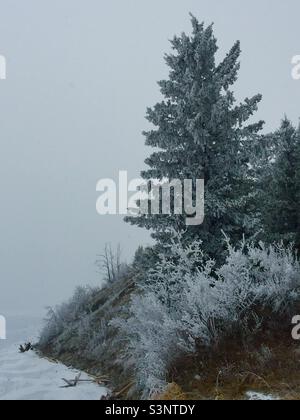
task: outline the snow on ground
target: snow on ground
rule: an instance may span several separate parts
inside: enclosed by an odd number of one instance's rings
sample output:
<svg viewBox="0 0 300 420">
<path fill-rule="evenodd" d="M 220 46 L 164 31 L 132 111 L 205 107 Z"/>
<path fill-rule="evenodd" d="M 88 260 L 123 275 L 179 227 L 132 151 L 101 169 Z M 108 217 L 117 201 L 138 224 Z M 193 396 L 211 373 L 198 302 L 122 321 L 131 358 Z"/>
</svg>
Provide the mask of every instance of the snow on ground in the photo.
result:
<svg viewBox="0 0 300 420">
<path fill-rule="evenodd" d="M 30 340 L 33 336 L 33 323 L 27 324 L 22 319 L 22 324 L 14 319 L 7 323 L 12 328 L 8 330 L 8 341 L 0 341 L 0 400 L 99 400 L 102 396 L 107 394 L 107 390 L 94 383 L 83 382 L 72 388 L 59 388 L 64 385 L 62 378 L 69 380 L 74 379 L 79 372 L 68 368 L 61 364 L 57 364 L 41 358 L 33 352 L 22 354 L 18 353 L 18 345 Z M 81 379 L 90 379 L 86 374 L 82 374 Z"/>
<path fill-rule="evenodd" d="M 247 394 L 246 395 L 248 400 L 253 401 L 273 401 L 278 399 L 271 395 L 268 395 L 256 392 L 247 392 Z"/>
<path fill-rule="evenodd" d="M 59 387 L 64 385 L 62 378 L 70 380 L 74 379 L 78 372 L 70 369 L 61 364 L 52 363 L 47 360 L 41 359 L 33 352 L 21 355 L 17 353 L 15 347 L 5 351 L 4 354 L 0 351 L 0 400 L 99 400 L 102 396 L 107 394 L 105 389 L 93 383 L 81 383 L 76 387 L 63 389 Z M 83 374 L 80 379 L 89 379 L 88 376 Z"/>
</svg>

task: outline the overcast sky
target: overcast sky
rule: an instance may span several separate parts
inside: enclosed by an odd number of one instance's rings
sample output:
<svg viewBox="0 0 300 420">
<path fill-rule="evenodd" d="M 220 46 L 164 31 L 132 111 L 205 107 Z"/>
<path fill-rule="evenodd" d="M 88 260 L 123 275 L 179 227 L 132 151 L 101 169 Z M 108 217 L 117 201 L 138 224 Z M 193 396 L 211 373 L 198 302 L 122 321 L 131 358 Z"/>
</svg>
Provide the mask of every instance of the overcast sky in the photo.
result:
<svg viewBox="0 0 300 420">
<path fill-rule="evenodd" d="M 138 177 L 147 153 L 141 131 L 149 127 L 144 119 L 146 107 L 154 104 L 160 97 L 156 82 L 168 74 L 162 55 L 170 49 L 168 40 L 183 31 L 190 32 L 189 11 L 208 24 L 214 22 L 222 57 L 237 39 L 242 40 L 242 67 L 236 89 L 238 99 L 261 92 L 264 98 L 257 117 L 267 120 L 267 130 L 276 129 L 285 112 L 296 124 L 300 113 L 300 83 L 291 78 L 291 58 L 300 53 L 300 0 L 255 0 L 249 1 L 232 0 L 0 0 L 0 53 L 7 58 L 7 81 L 0 81 L 0 121 L 1 139 L 0 172 L 1 211 L 0 228 L 0 313 L 41 313 L 45 305 L 53 305 L 70 296 L 75 286 L 83 284 L 101 284 L 93 261 L 106 242 L 120 243 L 124 250 L 124 257 L 129 259 L 139 244 L 150 242 L 148 233 L 123 223 L 121 217 L 99 217 L 95 211 L 97 179 L 110 177 L 117 178 L 118 170 L 127 169 L 131 177 Z"/>
</svg>

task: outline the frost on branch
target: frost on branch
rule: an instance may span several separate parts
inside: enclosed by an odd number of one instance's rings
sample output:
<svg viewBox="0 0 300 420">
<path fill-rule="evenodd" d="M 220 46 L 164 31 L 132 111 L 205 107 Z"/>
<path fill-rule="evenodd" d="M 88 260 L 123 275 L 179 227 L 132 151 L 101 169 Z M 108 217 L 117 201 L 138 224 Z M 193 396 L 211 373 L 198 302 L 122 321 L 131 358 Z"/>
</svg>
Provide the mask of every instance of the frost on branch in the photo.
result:
<svg viewBox="0 0 300 420">
<path fill-rule="evenodd" d="M 278 243 L 268 247 L 261 243 L 258 247 L 247 245 L 243 242 L 236 248 L 227 243 L 227 261 L 221 268 L 216 268 L 215 263 L 205 259 L 201 250 L 201 243 L 195 242 L 187 247 L 182 246 L 181 238 L 177 236 L 161 258 L 155 269 L 150 272 L 132 301 L 130 319 L 113 321 L 113 325 L 119 327 L 128 343 L 127 353 L 135 361 L 138 385 L 145 398 L 160 392 L 166 382 L 168 370 L 172 362 L 181 355 L 195 352 L 199 346 L 216 344 L 230 332 L 237 331 L 241 334 L 250 334 L 261 326 L 263 310 L 266 309 L 278 316 L 292 310 L 294 304 L 299 301 L 300 291 L 300 264 L 292 248 L 285 249 Z"/>
<path fill-rule="evenodd" d="M 98 290 L 88 287 L 78 287 L 73 296 L 69 301 L 60 305 L 55 308 L 49 308 L 48 313 L 43 330 L 41 334 L 40 341 L 40 346 L 47 346 L 54 338 L 59 336 L 61 333 L 72 332 L 75 326 L 78 328 L 78 331 L 85 331 L 86 324 L 92 309 L 91 304 L 93 297 Z"/>
</svg>

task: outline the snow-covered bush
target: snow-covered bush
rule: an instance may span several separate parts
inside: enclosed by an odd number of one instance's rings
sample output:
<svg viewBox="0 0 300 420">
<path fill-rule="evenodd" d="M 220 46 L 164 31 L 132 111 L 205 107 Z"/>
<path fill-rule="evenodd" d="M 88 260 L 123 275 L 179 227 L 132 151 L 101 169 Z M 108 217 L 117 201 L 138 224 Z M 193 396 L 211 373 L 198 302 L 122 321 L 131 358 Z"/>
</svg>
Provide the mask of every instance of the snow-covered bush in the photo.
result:
<svg viewBox="0 0 300 420">
<path fill-rule="evenodd" d="M 41 333 L 39 343 L 42 347 L 46 346 L 56 337 L 64 331 L 74 328 L 75 324 L 78 324 L 78 330 L 87 333 L 86 324 L 88 321 L 88 316 L 91 311 L 93 297 L 98 289 L 94 289 L 89 287 L 77 287 L 73 296 L 69 301 L 60 305 L 55 308 L 49 308 L 44 327 Z"/>
<path fill-rule="evenodd" d="M 40 335 L 39 342 L 39 343 L 41 347 L 45 347 L 57 336 L 61 333 L 63 325 L 62 325 L 56 312 L 53 308 L 48 308 L 48 310 L 47 315 L 45 319 L 43 328 Z"/>
<path fill-rule="evenodd" d="M 88 328 L 89 333 L 89 337 L 86 341 L 85 353 L 88 358 L 92 360 L 98 360 L 102 353 L 106 350 L 108 331 L 108 324 L 106 320 L 102 320 L 96 325 L 95 323 Z"/>
<path fill-rule="evenodd" d="M 145 397 L 152 393 L 160 393 L 163 389 L 165 385 L 164 379 L 167 373 L 167 367 L 172 360 L 173 356 L 178 350 L 178 339 L 176 322 L 168 315 L 164 306 L 154 294 L 151 292 L 144 295 L 134 297 L 132 301 L 131 312 L 131 317 L 128 321 L 121 319 L 117 319 L 112 322 L 115 327 L 119 327 L 125 334 L 124 338 L 127 342 L 127 346 L 128 356 L 134 360 L 136 365 L 136 380 L 138 389 L 143 390 Z"/>
<path fill-rule="evenodd" d="M 267 308 L 276 315 L 285 313 L 300 297 L 300 264 L 292 249 L 285 249 L 280 244 L 266 247 L 263 243 L 256 247 L 243 243 L 237 248 L 232 247 L 228 241 L 228 253 L 226 263 L 217 269 L 213 261 L 205 259 L 199 242 L 195 242 L 186 248 L 182 245 L 180 237 L 176 237 L 155 268 L 150 272 L 132 301 L 131 314 L 129 320 L 119 319 L 112 321 L 123 333 L 127 344 L 128 355 L 136 361 L 136 375 L 139 388 L 145 398 L 161 391 L 165 384 L 169 366 L 181 354 L 195 352 L 198 345 L 207 346 L 218 343 L 225 335 L 237 329 L 242 333 L 251 333 L 251 329 L 259 328 L 263 310 Z"/>
</svg>

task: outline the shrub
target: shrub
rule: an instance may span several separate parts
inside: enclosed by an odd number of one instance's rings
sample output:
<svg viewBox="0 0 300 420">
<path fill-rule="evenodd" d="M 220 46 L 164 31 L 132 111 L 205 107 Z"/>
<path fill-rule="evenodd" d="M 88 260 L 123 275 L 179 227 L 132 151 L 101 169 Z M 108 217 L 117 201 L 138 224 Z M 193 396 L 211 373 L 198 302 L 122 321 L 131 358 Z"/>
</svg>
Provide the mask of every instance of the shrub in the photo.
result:
<svg viewBox="0 0 300 420">
<path fill-rule="evenodd" d="M 77 287 L 73 296 L 69 301 L 60 305 L 55 308 L 48 308 L 48 313 L 45 320 L 45 324 L 40 336 L 39 346 L 44 347 L 50 344 L 52 340 L 63 332 L 73 328 L 76 323 L 81 322 L 79 330 L 83 331 L 84 329 L 82 323 L 86 323 L 88 319 L 85 319 L 89 314 L 91 312 L 93 296 L 97 293 L 98 289 L 94 289 L 89 287 Z"/>
<path fill-rule="evenodd" d="M 260 327 L 263 320 L 257 315 L 264 309 L 274 312 L 274 316 L 285 314 L 299 301 L 300 291 L 300 264 L 292 248 L 284 249 L 283 245 L 277 244 L 268 247 L 261 243 L 258 247 L 242 242 L 236 249 L 227 242 L 227 261 L 221 268 L 217 268 L 212 260 L 205 260 L 199 241 L 187 247 L 182 246 L 181 238 L 177 236 L 154 269 L 150 272 L 132 301 L 130 318 L 126 320 L 117 319 L 113 321 L 113 325 L 121 329 L 127 342 L 127 352 L 136 362 L 137 385 L 144 398 L 163 392 L 171 363 L 184 353 L 191 353 L 197 350 L 198 345 L 210 346 L 215 344 L 233 330 L 238 330 L 240 334 L 248 334 Z"/>
</svg>

